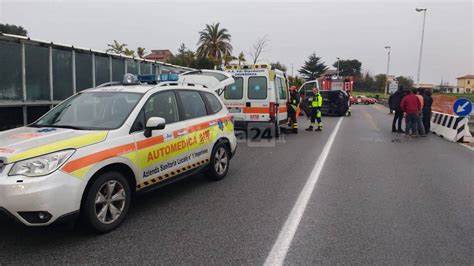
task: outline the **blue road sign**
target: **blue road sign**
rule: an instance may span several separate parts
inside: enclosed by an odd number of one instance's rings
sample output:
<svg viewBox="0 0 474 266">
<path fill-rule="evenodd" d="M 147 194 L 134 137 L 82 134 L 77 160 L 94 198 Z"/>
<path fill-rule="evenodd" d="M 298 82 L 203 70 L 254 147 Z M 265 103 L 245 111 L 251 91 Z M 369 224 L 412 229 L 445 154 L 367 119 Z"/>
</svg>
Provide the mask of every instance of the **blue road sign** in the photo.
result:
<svg viewBox="0 0 474 266">
<path fill-rule="evenodd" d="M 472 104 L 469 99 L 464 98 L 460 98 L 456 100 L 453 106 L 453 110 L 456 115 L 461 116 L 468 116 L 472 111 Z"/>
</svg>

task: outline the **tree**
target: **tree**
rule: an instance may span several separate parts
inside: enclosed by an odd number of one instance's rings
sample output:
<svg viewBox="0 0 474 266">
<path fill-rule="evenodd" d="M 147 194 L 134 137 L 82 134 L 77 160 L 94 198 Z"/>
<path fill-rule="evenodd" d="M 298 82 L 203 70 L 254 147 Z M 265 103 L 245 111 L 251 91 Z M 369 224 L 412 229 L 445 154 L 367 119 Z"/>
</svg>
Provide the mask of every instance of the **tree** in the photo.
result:
<svg viewBox="0 0 474 266">
<path fill-rule="evenodd" d="M 238 59 L 239 65 L 240 67 L 241 63 L 247 62 L 246 61 L 245 56 L 243 52 L 241 51 L 237 59 Z"/>
<path fill-rule="evenodd" d="M 404 89 L 406 90 L 410 90 L 414 88 L 414 82 L 412 78 L 410 77 L 399 76 L 395 79 L 397 79 L 399 88 L 403 86 Z"/>
<path fill-rule="evenodd" d="M 326 65 L 320 60 L 322 59 L 315 54 L 317 53 L 312 53 L 308 58 L 308 59 L 301 68 L 301 69 L 297 71 L 307 80 L 313 80 L 318 78 L 328 69 Z"/>
<path fill-rule="evenodd" d="M 271 63 L 272 68 L 282 70 L 284 72 L 285 72 L 287 71 L 287 67 L 279 62 L 278 60 L 276 63 Z"/>
<path fill-rule="evenodd" d="M 141 47 L 138 47 L 137 50 L 137 54 L 139 58 L 143 58 L 145 54 L 145 48 Z"/>
<path fill-rule="evenodd" d="M 353 89 L 356 91 L 373 91 L 375 90 L 374 86 L 375 82 L 372 76 L 367 72 L 363 77 L 357 77 L 357 75 L 354 79 Z"/>
<path fill-rule="evenodd" d="M 195 53 L 187 48 L 185 44 L 183 42 L 178 49 L 178 53 L 176 55 L 171 58 L 170 63 L 173 64 L 181 66 L 190 67 L 191 67 L 193 63 L 195 60 Z"/>
<path fill-rule="evenodd" d="M 342 76 L 352 76 L 354 77 L 361 76 L 361 69 L 362 63 L 358 60 L 355 59 L 351 60 L 339 60 L 339 75 Z M 333 67 L 337 68 L 338 66 L 338 61 L 334 62 Z"/>
<path fill-rule="evenodd" d="M 128 48 L 125 48 L 125 50 L 123 52 L 124 55 L 133 57 L 135 55 L 135 51 Z"/>
<path fill-rule="evenodd" d="M 257 63 L 260 56 L 265 50 L 268 46 L 268 40 L 266 36 L 261 37 L 263 38 L 258 39 L 256 43 L 253 46 L 250 52 L 249 53 L 253 61 L 253 65 Z"/>
<path fill-rule="evenodd" d="M 385 90 L 386 82 L 386 74 L 379 74 L 375 76 L 375 81 L 374 83 L 375 91 L 383 92 Z"/>
<path fill-rule="evenodd" d="M 301 87 L 304 82 L 304 79 L 300 78 L 302 77 L 296 76 L 288 76 L 288 81 L 290 86 L 296 86 L 297 88 Z"/>
<path fill-rule="evenodd" d="M 212 69 L 214 66 L 214 62 L 208 58 L 206 57 L 202 57 L 198 56 L 192 63 L 190 67 L 197 69 Z"/>
<path fill-rule="evenodd" d="M 10 34 L 14 35 L 27 36 L 28 33 L 26 29 L 25 30 L 22 26 L 18 26 L 10 24 L 1 24 L 0 22 L 0 32 L 4 33 L 5 34 Z"/>
<path fill-rule="evenodd" d="M 184 43 L 182 43 L 178 49 L 178 53 L 174 56 L 171 58 L 170 63 L 176 65 L 193 68 L 200 69 L 210 69 L 214 68 L 215 62 L 207 57 L 199 56 L 194 52 L 192 50 L 188 49 Z"/>
<path fill-rule="evenodd" d="M 239 59 L 237 57 L 227 54 L 226 54 L 223 59 L 224 61 L 224 65 L 228 65 L 231 61 Z"/>
<path fill-rule="evenodd" d="M 198 47 L 197 52 L 199 56 L 213 58 L 217 62 L 222 62 L 223 57 L 227 54 L 232 54 L 231 36 L 226 28 L 219 28 L 220 23 L 216 23 L 211 25 L 207 24 L 205 29 L 199 32 L 200 38 L 199 36 Z"/>
<path fill-rule="evenodd" d="M 114 39 L 113 44 L 107 44 L 108 47 L 111 47 L 105 51 L 110 52 L 117 54 L 123 54 L 125 49 L 127 45 L 127 44 L 124 43 L 122 44 L 115 40 Z"/>
</svg>

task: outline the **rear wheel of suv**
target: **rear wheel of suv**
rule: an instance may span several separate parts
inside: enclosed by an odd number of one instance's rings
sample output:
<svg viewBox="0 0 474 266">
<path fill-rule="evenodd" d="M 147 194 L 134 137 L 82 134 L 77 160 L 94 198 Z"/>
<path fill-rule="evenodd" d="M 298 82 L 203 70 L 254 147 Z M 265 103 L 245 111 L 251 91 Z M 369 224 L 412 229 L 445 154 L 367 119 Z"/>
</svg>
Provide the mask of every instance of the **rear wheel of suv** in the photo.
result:
<svg viewBox="0 0 474 266">
<path fill-rule="evenodd" d="M 119 172 L 112 171 L 101 174 L 92 184 L 88 190 L 86 196 L 82 211 L 83 219 L 90 229 L 98 233 L 103 233 L 108 232 L 118 227 L 124 219 L 129 209 L 131 198 L 131 194 L 130 187 L 125 177 Z"/>
<path fill-rule="evenodd" d="M 223 179 L 227 174 L 229 168 L 230 156 L 230 152 L 227 146 L 222 142 L 218 142 L 213 149 L 211 156 L 211 159 L 208 172 L 210 179 L 215 181 Z"/>
</svg>

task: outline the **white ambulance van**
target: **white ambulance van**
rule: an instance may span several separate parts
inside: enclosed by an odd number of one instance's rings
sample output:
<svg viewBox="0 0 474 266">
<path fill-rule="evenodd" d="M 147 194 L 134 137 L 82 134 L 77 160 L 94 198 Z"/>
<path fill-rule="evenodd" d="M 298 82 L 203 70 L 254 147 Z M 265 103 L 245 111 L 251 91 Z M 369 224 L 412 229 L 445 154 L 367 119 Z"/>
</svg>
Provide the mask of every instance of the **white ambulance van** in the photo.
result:
<svg viewBox="0 0 474 266">
<path fill-rule="evenodd" d="M 288 122 L 287 102 L 289 97 L 288 86 L 286 75 L 283 71 L 276 69 L 267 64 L 236 66 L 226 66 L 225 71 L 233 76 L 234 80 L 233 84 L 226 86 L 225 90 L 220 96 L 226 106 L 233 115 L 236 129 L 246 129 L 250 123 L 255 122 L 268 123 L 275 128 L 275 132 L 274 136 L 278 138 L 280 131 L 280 127 Z"/>
</svg>

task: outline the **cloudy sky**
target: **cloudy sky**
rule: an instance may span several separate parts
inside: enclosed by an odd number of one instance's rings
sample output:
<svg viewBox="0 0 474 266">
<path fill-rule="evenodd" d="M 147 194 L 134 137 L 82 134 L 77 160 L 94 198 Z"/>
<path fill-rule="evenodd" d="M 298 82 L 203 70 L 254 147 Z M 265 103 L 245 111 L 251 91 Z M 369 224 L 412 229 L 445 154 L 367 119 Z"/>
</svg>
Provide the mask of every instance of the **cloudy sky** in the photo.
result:
<svg viewBox="0 0 474 266">
<path fill-rule="evenodd" d="M 387 61 L 386 44 L 392 47 L 390 74 L 411 76 L 416 79 L 423 15 L 414 11 L 416 7 L 428 8 L 421 76 L 421 83 L 439 83 L 442 79 L 454 85 L 455 78 L 467 74 L 474 74 L 474 6 L 473 1 L 304 1 L 296 3 L 292 1 L 173 1 L 66 1 L 22 1 L 0 0 L 0 22 L 25 26 L 32 38 L 102 50 L 115 39 L 128 44 L 131 49 L 141 45 L 147 49 L 171 49 L 174 53 L 182 42 L 195 51 L 199 31 L 207 24 L 218 22 L 231 32 L 234 55 L 243 50 L 249 60 L 249 51 L 257 39 L 266 35 L 270 45 L 261 58 L 271 62 L 279 61 L 286 65 L 290 74 L 293 64 L 295 74 L 307 57 L 315 51 L 329 66 L 339 57 L 343 59 L 359 59 L 363 64 L 363 70 L 372 74 L 385 73 Z"/>
</svg>

